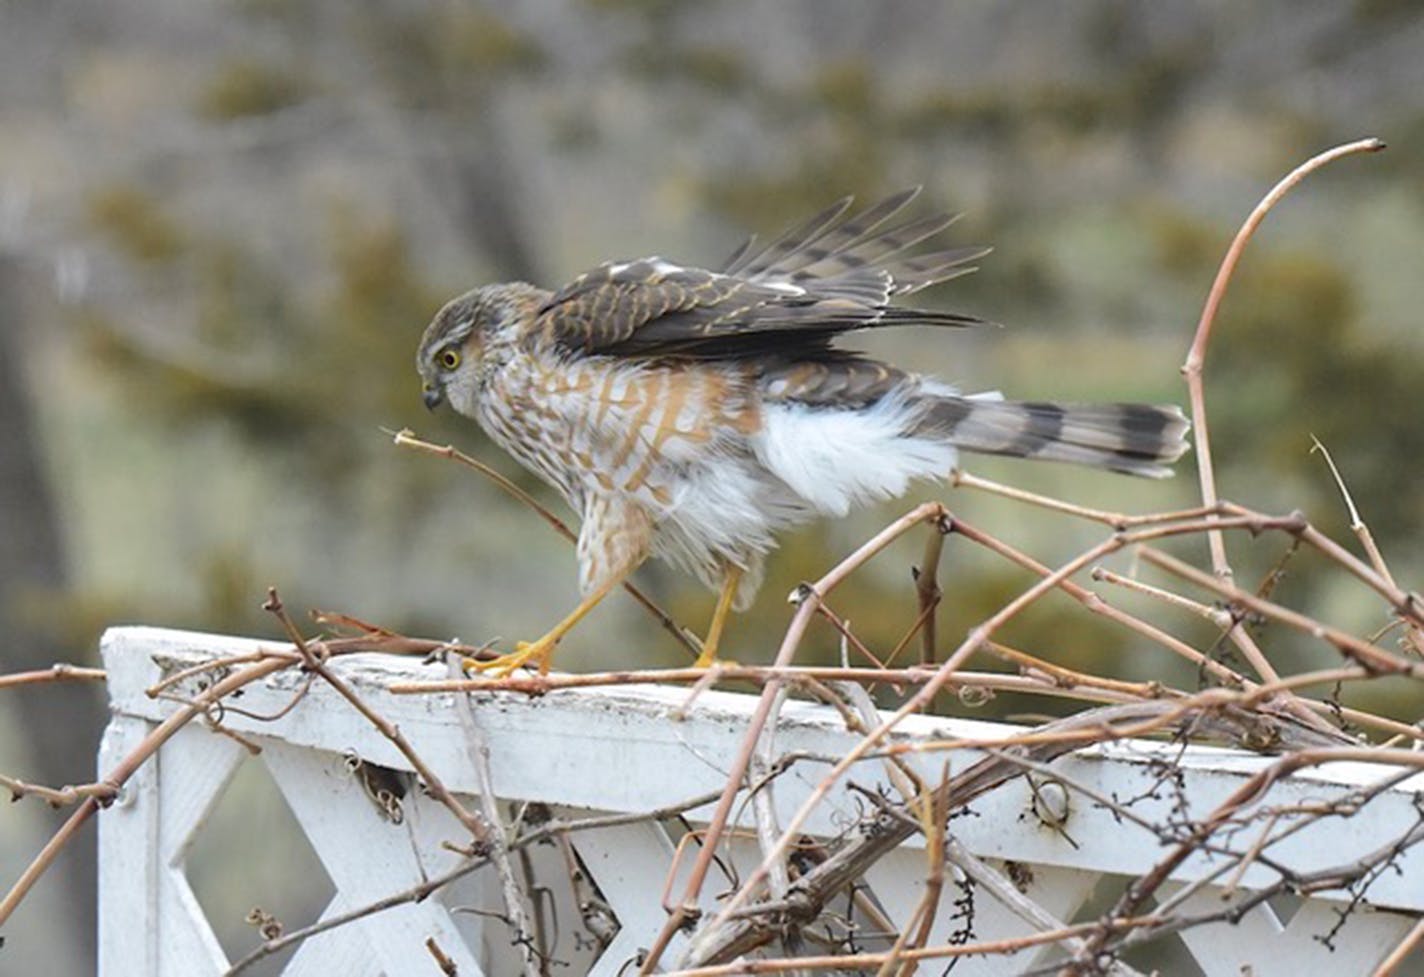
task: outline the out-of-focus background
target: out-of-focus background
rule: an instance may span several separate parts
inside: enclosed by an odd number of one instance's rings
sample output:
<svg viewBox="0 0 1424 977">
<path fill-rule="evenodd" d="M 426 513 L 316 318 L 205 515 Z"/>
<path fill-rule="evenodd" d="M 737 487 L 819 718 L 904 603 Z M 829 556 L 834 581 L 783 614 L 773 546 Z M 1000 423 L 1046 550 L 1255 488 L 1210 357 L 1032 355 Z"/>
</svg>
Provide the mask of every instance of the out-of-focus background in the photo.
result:
<svg viewBox="0 0 1424 977">
<path fill-rule="evenodd" d="M 0 672 L 94 658 L 103 627 L 135 622 L 274 636 L 259 602 L 275 583 L 290 606 L 330 608 L 412 633 L 477 641 L 536 636 L 576 599 L 573 553 L 531 515 L 458 466 L 394 447 L 384 429 L 405 428 L 471 452 L 558 504 L 462 419 L 423 411 L 412 356 L 423 326 L 444 299 L 475 284 L 516 277 L 551 286 L 606 258 L 659 254 L 687 262 L 718 262 L 748 231 L 770 232 L 847 192 L 867 197 L 922 183 L 918 214 L 943 207 L 967 214 L 943 242 L 995 245 L 982 270 L 923 297 L 1003 324 L 1003 328 L 876 335 L 862 345 L 965 386 L 1036 398 L 1185 400 L 1178 370 L 1217 262 L 1242 218 L 1277 177 L 1321 148 L 1370 134 L 1389 140 L 1389 153 L 1345 161 L 1314 177 L 1269 218 L 1224 306 L 1206 375 L 1223 494 L 1266 510 L 1299 509 L 1343 539 L 1347 517 L 1310 435 L 1329 446 L 1402 584 L 1419 586 L 1424 524 L 1424 329 L 1424 13 L 1412 2 L 966 4 L 632 0 L 359 3 L 268 0 L 7 0 L 0 16 Z M 789 615 L 782 598 L 910 504 L 929 497 L 1050 561 L 1097 539 L 1097 531 L 962 491 L 923 485 L 906 500 L 788 537 L 755 609 L 731 625 L 729 654 L 765 661 Z M 0 771 L 53 784 L 88 780 L 102 715 L 101 692 L 62 687 L 0 697 Z M 7 932 L 0 972 L 92 972 L 92 846 L 69 851 Z M 1195 487 L 1192 457 L 1167 484 L 995 460 L 974 461 L 974 472 L 1102 507 L 1144 511 L 1190 503 Z M 1055 660 L 1141 678 L 1167 666 L 1123 633 L 1088 624 L 1063 600 L 1018 624 L 1009 638 Z M 680 651 L 629 600 L 614 597 L 564 643 L 560 666 L 682 662 Z M 872 647 L 890 646 L 913 613 L 914 539 L 861 573 L 837 605 Z M 945 553 L 943 635 L 954 636 L 1027 582 L 1021 574 L 952 542 Z M 1363 631 L 1378 613 L 1308 559 L 1296 561 L 1277 594 Z M 57 819 L 29 801 L 0 813 L 0 880 L 8 886 Z M 694 630 L 705 626 L 712 595 L 654 564 L 636 579 Z M 1281 556 L 1281 544 L 1236 550 L 1242 580 L 1252 581 Z M 240 817 L 222 827 L 232 849 L 264 847 L 264 823 Z M 1268 633 L 1274 653 L 1300 664 L 1322 654 Z M 221 898 L 220 837 L 199 898 Z M 1366 704 L 1412 720 L 1418 712 L 1385 691 Z M 812 643 L 826 657 L 837 651 L 828 632 Z"/>
</svg>

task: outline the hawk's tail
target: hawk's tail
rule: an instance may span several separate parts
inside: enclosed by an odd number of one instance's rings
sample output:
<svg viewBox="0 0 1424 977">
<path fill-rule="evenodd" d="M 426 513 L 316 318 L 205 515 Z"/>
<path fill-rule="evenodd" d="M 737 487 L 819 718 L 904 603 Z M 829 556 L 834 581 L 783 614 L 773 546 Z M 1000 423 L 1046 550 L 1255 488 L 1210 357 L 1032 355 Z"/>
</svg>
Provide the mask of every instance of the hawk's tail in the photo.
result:
<svg viewBox="0 0 1424 977">
<path fill-rule="evenodd" d="M 1135 404 L 1076 405 L 1041 402 L 1017 402 L 973 397 L 927 394 L 920 399 L 924 409 L 917 431 L 937 435 L 965 451 L 1067 462 L 1136 475 L 1161 478 L 1173 474 L 1170 466 L 1187 450 L 1188 421 L 1178 407 Z"/>
</svg>

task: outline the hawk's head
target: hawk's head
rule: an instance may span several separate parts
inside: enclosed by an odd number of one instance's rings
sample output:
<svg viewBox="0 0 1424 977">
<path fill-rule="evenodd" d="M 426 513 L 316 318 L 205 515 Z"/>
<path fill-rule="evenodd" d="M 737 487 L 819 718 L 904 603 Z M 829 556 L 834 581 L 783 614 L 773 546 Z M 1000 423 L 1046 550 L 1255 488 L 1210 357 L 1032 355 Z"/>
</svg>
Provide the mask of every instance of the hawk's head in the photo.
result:
<svg viewBox="0 0 1424 977">
<path fill-rule="evenodd" d="M 474 405 L 483 372 L 483 361 L 491 347 L 506 345 L 531 324 L 537 309 L 536 297 L 544 293 L 524 283 L 504 283 L 474 289 L 450 301 L 440 310 L 426 329 L 418 349 L 416 365 L 423 382 L 423 400 L 431 410 L 447 399 L 457 411 L 469 415 L 474 413 Z"/>
</svg>

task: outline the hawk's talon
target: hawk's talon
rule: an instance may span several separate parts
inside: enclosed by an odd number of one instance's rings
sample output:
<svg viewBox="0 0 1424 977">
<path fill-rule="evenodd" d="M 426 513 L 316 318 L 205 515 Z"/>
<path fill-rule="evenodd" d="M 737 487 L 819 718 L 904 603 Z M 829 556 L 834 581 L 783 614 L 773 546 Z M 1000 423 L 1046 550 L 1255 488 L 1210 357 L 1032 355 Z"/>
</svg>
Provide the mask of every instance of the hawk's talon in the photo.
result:
<svg viewBox="0 0 1424 977">
<path fill-rule="evenodd" d="M 694 669 L 706 670 L 716 666 L 736 667 L 740 664 L 734 660 L 719 655 L 717 642 L 699 641 L 700 652 L 697 658 L 690 667 Z"/>
<path fill-rule="evenodd" d="M 694 669 L 707 670 L 713 667 L 738 667 L 740 663 L 732 659 L 719 656 L 715 654 L 709 656 L 704 651 L 694 662 L 690 667 Z"/>
<path fill-rule="evenodd" d="M 537 661 L 537 672 L 541 675 L 547 674 L 557 641 L 551 641 L 546 637 L 533 642 L 517 641 L 513 651 L 487 661 L 466 658 L 462 666 L 467 675 L 475 673 L 488 675 L 493 678 L 500 679 L 506 678 L 521 667 L 528 667 L 531 659 Z"/>
<path fill-rule="evenodd" d="M 732 665 L 737 664 L 729 659 L 719 658 L 717 654 L 728 615 L 743 572 L 740 567 L 733 565 L 726 569 L 717 605 L 706 638 L 700 642 L 700 653 L 692 667 L 705 670 L 717 664 Z"/>
</svg>

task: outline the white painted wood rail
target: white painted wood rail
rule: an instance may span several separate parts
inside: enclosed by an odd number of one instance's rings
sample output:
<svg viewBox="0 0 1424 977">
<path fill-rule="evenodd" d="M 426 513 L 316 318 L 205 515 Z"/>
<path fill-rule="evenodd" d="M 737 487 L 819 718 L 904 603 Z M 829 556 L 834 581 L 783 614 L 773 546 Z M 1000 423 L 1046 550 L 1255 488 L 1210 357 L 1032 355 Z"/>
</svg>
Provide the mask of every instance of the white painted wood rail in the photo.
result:
<svg viewBox="0 0 1424 977">
<path fill-rule="evenodd" d="M 336 888 L 328 915 L 378 900 L 455 866 L 462 858 L 440 842 L 468 840 L 447 810 L 417 790 L 405 796 L 401 824 L 385 819 L 349 768 L 347 757 L 408 771 L 400 752 L 329 687 L 318 681 L 299 705 L 274 720 L 303 680 L 290 669 L 249 687 L 222 724 L 261 747 L 260 756 L 198 722 L 178 732 L 100 816 L 100 971 L 108 977 L 222 974 L 230 965 L 185 877 L 186 854 L 241 763 L 265 764 Z M 472 695 L 474 719 L 488 743 L 495 792 L 502 801 L 541 801 L 562 817 L 654 810 L 722 787 L 756 698 L 728 693 L 704 693 L 685 719 L 672 714 L 688 695 L 682 688 L 642 687 L 557 692 L 535 699 L 515 694 Z M 979 800 L 950 826 L 962 846 L 1010 873 L 1020 891 L 1060 920 L 1071 920 L 1102 877 L 1145 872 L 1165 851 L 1157 837 L 1075 793 L 1062 831 L 1047 826 L 1034 813 L 1030 786 L 1021 776 Z M 1184 933 L 1185 945 L 1206 975 L 1367 974 L 1424 912 L 1424 853 L 1415 847 L 1370 884 L 1367 908 L 1353 911 L 1327 951 L 1316 938 L 1331 928 L 1348 893 L 1317 893 L 1286 921 L 1263 904 L 1235 925 L 1213 924 Z M 464 977 L 517 973 L 505 926 L 496 916 L 451 911 L 457 905 L 500 911 L 491 870 L 483 869 L 451 890 L 363 918 L 306 941 L 284 967 L 283 974 L 364 977 L 439 974 L 425 941 L 433 937 Z M 636 972 L 628 962 L 651 943 L 666 917 L 660 903 L 680 826 L 644 821 L 570 836 L 582 870 L 616 919 L 616 933 L 605 947 L 586 933 L 570 900 L 564 854 L 551 845 L 530 850 L 557 917 L 556 973 L 610 976 Z M 1161 823 L 1182 800 L 1200 818 L 1270 759 L 1234 751 L 1128 742 L 1081 751 L 1056 762 L 1065 779 L 1119 799 L 1139 796 L 1156 784 L 1164 759 L 1181 769 L 1181 788 L 1137 801 L 1132 810 Z M 261 647 L 251 640 L 144 628 L 109 631 L 102 643 L 113 712 L 98 762 L 107 771 L 178 706 L 144 694 L 153 682 L 184 667 Z M 451 695 L 393 695 L 390 682 L 444 677 L 443 667 L 390 656 L 357 655 L 332 663 L 370 705 L 395 724 L 449 788 L 462 796 L 477 790 L 470 748 Z M 1328 818 L 1269 849 L 1270 858 L 1302 871 L 1340 864 L 1401 834 L 1421 818 L 1413 796 L 1424 784 L 1418 776 L 1377 797 L 1358 816 Z M 856 740 L 832 709 L 793 701 L 776 732 L 776 752 L 808 755 L 777 781 L 774 800 L 784 823 L 827 769 L 816 757 L 841 757 Z M 925 854 L 912 843 L 878 864 L 865 881 L 889 919 L 902 924 L 919 899 Z M 1338 764 L 1277 787 L 1272 802 L 1330 800 L 1385 776 L 1381 767 Z M 979 886 L 970 923 L 975 941 L 1026 934 L 1033 928 Z M 1015 727 L 961 719 L 924 717 L 905 722 L 899 738 L 1002 737 Z M 830 839 L 855 825 L 866 811 L 864 796 L 837 787 L 809 824 L 811 833 Z M 955 976 L 1020 973 L 1052 951 L 1037 950 L 1009 958 L 965 958 L 953 969 Z M 948 892 L 929 942 L 942 943 L 967 924 L 953 914 Z M 760 860 L 751 840 L 732 845 L 732 858 L 743 877 Z M 879 760 L 858 767 L 854 781 L 872 790 L 886 783 Z M 1204 886 L 1190 901 L 1192 910 L 1221 908 L 1221 890 Z M 1244 889 L 1270 884 L 1272 871 L 1258 862 L 1240 880 Z M 1205 856 L 1185 863 L 1177 882 L 1200 878 L 1214 867 Z M 709 908 L 727 880 L 714 874 L 705 887 Z M 944 758 L 928 754 L 922 772 L 936 778 Z M 693 826 L 706 822 L 710 805 L 689 814 Z M 750 829 L 750 805 L 741 806 L 738 824 Z M 672 962 L 685 944 L 675 941 L 664 959 Z"/>
</svg>

